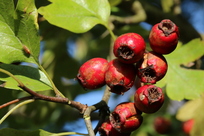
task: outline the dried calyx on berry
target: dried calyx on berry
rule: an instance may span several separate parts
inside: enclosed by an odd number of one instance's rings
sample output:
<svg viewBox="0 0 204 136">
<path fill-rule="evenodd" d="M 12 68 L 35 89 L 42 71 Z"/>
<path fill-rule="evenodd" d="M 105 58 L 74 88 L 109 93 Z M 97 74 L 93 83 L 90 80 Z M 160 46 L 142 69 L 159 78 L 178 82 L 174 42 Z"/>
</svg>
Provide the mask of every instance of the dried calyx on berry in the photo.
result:
<svg viewBox="0 0 204 136">
<path fill-rule="evenodd" d="M 164 19 L 159 23 L 154 25 L 151 30 L 149 36 L 149 42 L 152 49 L 154 51 L 161 54 L 168 54 L 175 50 L 175 49 L 177 45 L 179 36 L 179 32 L 178 28 L 172 21 L 168 19 Z"/>
<path fill-rule="evenodd" d="M 122 94 L 127 91 L 133 86 L 136 75 L 136 73 L 135 66 L 132 64 L 126 64 L 121 62 L 117 59 L 113 59 L 115 60 L 110 61 L 108 65 L 108 68 L 105 74 L 105 78 L 106 84 L 110 87 L 110 91 L 117 94 Z"/>
<path fill-rule="evenodd" d="M 148 52 L 144 53 L 144 57 L 137 63 L 136 67 L 137 71 L 137 75 L 140 79 L 141 82 L 146 83 L 150 83 L 154 84 L 158 81 L 162 79 L 165 75 L 167 71 L 168 67 L 168 65 L 166 59 L 160 54 L 154 53 L 156 52 L 150 51 L 152 52 Z"/>
<path fill-rule="evenodd" d="M 142 57 L 146 47 L 146 44 L 144 40 L 139 34 L 135 33 L 127 33 L 120 36 L 115 40 L 114 45 L 113 52 L 116 57 L 118 57 L 119 60 L 124 63 L 131 64 L 129 63 L 134 63 L 140 60 Z"/>
<path fill-rule="evenodd" d="M 135 91 L 134 100 L 135 104 L 136 108 L 137 108 L 141 111 L 145 113 L 153 113 L 159 110 L 163 104 L 164 102 L 164 94 L 161 88 L 158 87 L 153 85 L 145 85 L 137 89 L 136 93 Z"/>
<path fill-rule="evenodd" d="M 135 106 L 133 102 L 125 102 L 123 103 L 119 103 L 121 104 L 117 105 L 113 112 L 110 115 L 110 122 L 114 129 L 115 129 L 119 132 L 124 133 L 130 133 L 140 127 L 141 124 L 143 120 L 143 117 L 141 116 L 142 112 L 138 110 Z"/>
<path fill-rule="evenodd" d="M 104 84 L 105 86 L 105 73 L 107 69 L 108 63 L 109 62 L 105 59 L 101 58 L 94 58 L 87 61 L 83 64 L 81 66 L 78 72 L 77 79 L 82 86 L 86 89 L 96 89 L 102 87 Z"/>
</svg>

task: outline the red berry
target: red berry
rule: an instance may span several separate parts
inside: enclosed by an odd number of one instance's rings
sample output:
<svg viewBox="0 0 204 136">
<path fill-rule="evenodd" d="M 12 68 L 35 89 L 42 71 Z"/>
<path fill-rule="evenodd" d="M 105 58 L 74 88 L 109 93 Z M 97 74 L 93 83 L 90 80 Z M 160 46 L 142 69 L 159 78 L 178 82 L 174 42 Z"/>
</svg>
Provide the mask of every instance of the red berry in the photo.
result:
<svg viewBox="0 0 204 136">
<path fill-rule="evenodd" d="M 114 47 L 113 51 L 115 56 L 118 57 L 121 62 L 126 63 L 134 63 L 140 60 L 142 57 L 146 47 L 145 41 L 144 40 L 139 34 L 135 33 L 127 33 L 120 36 L 116 39 L 114 43 Z"/>
<path fill-rule="evenodd" d="M 143 119 L 141 115 L 141 111 L 137 110 L 133 102 L 123 102 L 116 106 L 116 107 L 110 116 L 110 122 L 113 127 L 118 131 L 122 133 L 129 133 L 135 130 L 140 127 L 141 123 L 142 123 Z"/>
<path fill-rule="evenodd" d="M 135 91 L 134 99 L 136 108 L 137 108 L 141 111 L 145 113 L 153 113 L 159 110 L 163 104 L 164 102 L 164 95 L 161 88 L 158 87 L 153 85 L 145 85 L 137 89 L 136 93 Z"/>
<path fill-rule="evenodd" d="M 168 19 L 164 19 L 159 23 L 154 25 L 151 30 L 149 36 L 149 42 L 152 49 L 154 51 L 161 54 L 168 54 L 175 50 L 176 47 L 178 42 L 179 32 L 178 28 L 172 21 Z"/>
<path fill-rule="evenodd" d="M 155 131 L 160 134 L 166 134 L 170 132 L 171 126 L 171 121 L 169 119 L 162 117 L 156 117 L 154 120 L 153 124 L 154 126 Z"/>
<path fill-rule="evenodd" d="M 136 73 L 135 66 L 132 64 L 126 64 L 121 62 L 117 59 L 113 59 L 115 60 L 110 61 L 108 65 L 108 68 L 105 74 L 105 78 L 106 84 L 110 87 L 110 91 L 117 94 L 122 94 L 127 91 L 133 86 L 136 75 Z"/>
<path fill-rule="evenodd" d="M 182 124 L 182 126 L 183 132 L 188 135 L 189 135 L 191 130 L 192 130 L 194 123 L 194 119 L 190 119 L 186 121 Z"/>
<path fill-rule="evenodd" d="M 119 132 L 115 129 L 114 129 L 110 123 L 110 121 L 107 121 L 103 123 L 99 129 L 100 136 L 130 136 L 131 133 L 121 133 Z"/>
<path fill-rule="evenodd" d="M 162 79 L 165 75 L 167 71 L 168 67 L 168 65 L 166 59 L 160 54 L 158 54 L 154 52 L 147 52 L 146 54 L 145 52 L 143 59 L 142 59 L 137 63 L 136 67 L 138 71 L 137 72 L 138 77 L 142 80 L 140 81 L 146 83 L 151 83 L 153 84 Z"/>
<path fill-rule="evenodd" d="M 107 69 L 108 63 L 109 62 L 105 59 L 101 58 L 93 58 L 84 63 L 80 68 L 78 72 L 77 79 L 81 85 L 85 88 L 90 89 L 96 89 L 102 87 L 104 84 L 105 86 L 105 73 Z"/>
</svg>

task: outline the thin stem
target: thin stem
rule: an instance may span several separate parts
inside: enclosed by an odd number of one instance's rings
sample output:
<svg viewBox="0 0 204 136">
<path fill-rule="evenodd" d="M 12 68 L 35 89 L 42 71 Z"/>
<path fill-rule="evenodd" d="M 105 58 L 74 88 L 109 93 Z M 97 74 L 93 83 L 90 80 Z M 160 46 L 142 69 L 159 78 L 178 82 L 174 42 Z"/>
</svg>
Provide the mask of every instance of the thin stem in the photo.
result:
<svg viewBox="0 0 204 136">
<path fill-rule="evenodd" d="M 1 125 L 3 121 L 14 111 L 20 107 L 24 105 L 35 101 L 35 99 L 30 99 L 25 101 L 24 101 L 21 103 L 20 103 L 14 107 L 1 118 L 0 123 Z"/>
<path fill-rule="evenodd" d="M 83 117 L 88 131 L 89 135 L 90 136 L 95 136 L 94 130 L 93 130 L 91 121 L 91 117 L 90 116 L 91 112 L 97 109 L 97 106 L 93 105 L 94 106 L 89 106 L 85 111 Z M 96 105 L 98 105 L 97 103 Z"/>
<path fill-rule="evenodd" d="M 63 133 L 52 134 L 49 136 L 60 136 L 73 135 L 77 135 L 90 136 L 88 134 L 84 134 L 75 132 L 61 132 Z"/>
<path fill-rule="evenodd" d="M 93 130 L 91 122 L 91 117 L 90 116 L 91 112 L 92 112 L 98 109 L 106 108 L 107 110 L 107 105 L 105 101 L 101 100 L 101 101 L 93 105 L 88 107 L 85 111 L 83 117 L 86 124 L 87 129 L 90 136 L 95 136 L 95 133 L 97 133 Z"/>
<path fill-rule="evenodd" d="M 116 36 L 115 35 L 111 29 L 108 25 L 105 26 L 109 32 L 111 36 L 114 41 L 116 40 Z"/>
<path fill-rule="evenodd" d="M 109 100 L 110 99 L 111 93 L 109 90 L 110 88 L 107 86 L 105 90 L 103 95 L 102 100 L 106 102 L 107 105 Z"/>
<path fill-rule="evenodd" d="M 65 98 L 65 97 L 57 88 L 48 74 L 43 67 L 39 64 L 38 65 L 40 69 L 41 70 L 42 70 L 50 82 L 52 86 L 54 91 L 57 96 Z"/>
<path fill-rule="evenodd" d="M 10 105 L 21 101 L 28 100 L 33 98 L 33 96 L 28 96 L 20 98 L 19 98 L 6 103 L 2 105 L 0 105 L 0 109 L 1 109 Z"/>
<path fill-rule="evenodd" d="M 1 68 L 0 67 L 0 72 L 4 73 L 11 77 L 21 86 L 23 86 L 23 83 L 18 79 L 11 73 L 10 72 L 5 70 Z"/>
<path fill-rule="evenodd" d="M 91 120 L 90 115 L 86 116 L 84 116 L 84 120 L 89 134 L 89 136 L 95 136 L 95 134 L 93 130 Z"/>
</svg>

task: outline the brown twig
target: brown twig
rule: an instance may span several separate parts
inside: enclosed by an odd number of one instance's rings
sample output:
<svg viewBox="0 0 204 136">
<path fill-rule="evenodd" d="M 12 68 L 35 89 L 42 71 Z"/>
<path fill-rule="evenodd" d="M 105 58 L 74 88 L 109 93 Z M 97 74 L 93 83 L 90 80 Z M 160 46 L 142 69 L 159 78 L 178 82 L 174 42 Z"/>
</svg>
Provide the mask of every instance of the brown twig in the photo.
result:
<svg viewBox="0 0 204 136">
<path fill-rule="evenodd" d="M 102 109 L 107 107 L 107 103 L 103 100 L 101 100 L 101 101 L 93 105 L 88 107 L 85 111 L 83 117 L 85 121 L 88 132 L 90 136 L 95 136 L 95 133 L 98 131 L 95 132 L 92 127 L 90 114 L 94 111 L 98 109 Z"/>
<path fill-rule="evenodd" d="M 25 97 L 19 98 L 6 103 L 5 103 L 1 105 L 0 104 L 0 109 L 1 109 L 15 103 L 26 100 L 31 99 L 34 97 L 32 96 L 27 96 Z"/>
<path fill-rule="evenodd" d="M 22 85 L 19 85 L 19 87 L 31 95 L 34 99 L 39 100 L 43 100 L 53 102 L 59 103 L 66 104 L 70 106 L 75 108 L 81 112 L 79 113 L 84 113 L 86 108 L 87 108 L 87 105 L 82 104 L 79 102 L 74 101 L 67 99 L 69 98 L 57 97 L 48 96 L 40 94 L 39 94 L 30 89 L 24 85 L 20 84 Z"/>
</svg>

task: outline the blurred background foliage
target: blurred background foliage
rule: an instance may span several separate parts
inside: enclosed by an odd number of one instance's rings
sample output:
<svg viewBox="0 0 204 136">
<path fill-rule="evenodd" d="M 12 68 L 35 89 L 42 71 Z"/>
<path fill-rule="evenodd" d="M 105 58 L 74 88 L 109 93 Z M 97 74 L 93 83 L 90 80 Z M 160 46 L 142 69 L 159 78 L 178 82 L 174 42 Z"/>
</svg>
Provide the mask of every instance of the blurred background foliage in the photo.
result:
<svg viewBox="0 0 204 136">
<path fill-rule="evenodd" d="M 90 102 L 87 97 L 83 97 L 83 95 L 88 93 L 79 85 L 75 79 L 80 65 L 89 59 L 97 57 L 107 58 L 111 52 L 110 47 L 113 41 L 105 27 L 101 25 L 97 25 L 87 32 L 77 34 L 50 24 L 40 15 L 38 19 L 39 27 L 39 31 L 41 39 L 41 46 L 40 61 L 42 65 L 46 70 L 53 80 L 58 89 L 67 97 L 73 100 L 78 96 L 81 95 L 85 102 L 95 104 L 100 100 Z M 113 24 L 112 28 L 115 35 L 118 36 L 124 33 L 131 32 L 137 33 L 143 36 L 147 44 L 147 49 L 150 49 L 148 42 L 148 37 L 151 26 L 166 18 L 170 19 L 178 25 L 180 32 L 180 44 L 184 44 L 196 38 L 202 38 L 204 34 L 204 12 L 203 8 L 204 4 L 203 0 L 109 0 L 111 7 L 111 13 L 110 20 Z M 9 127 L 17 129 L 35 130 L 41 128 L 50 132 L 73 131 L 65 128 L 64 126 L 68 123 L 78 120 L 81 116 L 78 111 L 67 106 L 49 102 L 37 101 L 37 102 L 29 104 L 20 108 L 7 118 L 0 128 Z M 160 116 L 169 118 L 172 122 L 172 131 L 168 135 L 184 136 L 184 134 L 181 129 L 182 121 L 186 120 L 195 116 L 187 117 L 182 120 L 178 120 L 176 117 L 177 110 L 188 100 L 178 101 L 172 101 L 166 96 L 166 100 L 164 105 L 160 111 L 154 114 L 148 115 L 144 115 L 144 122 L 140 128 L 131 134 L 134 136 L 156 136 L 160 135 L 153 129 L 153 121 L 155 117 Z M 2 104 L 18 97 L 28 95 L 25 93 L 1 88 L 0 103 Z M 202 57 L 195 60 L 189 68 L 198 69 L 204 69 L 203 61 L 203 57 Z M 43 0 L 35 0 L 37 8 L 50 4 L 50 2 Z M 1 108 L 0 115 L 2 117 L 11 107 Z M 132 5 L 136 2 L 142 5 L 139 9 L 134 9 Z M 92 120 L 98 120 L 98 113 L 94 112 L 92 115 Z M 96 97 L 90 92 L 100 91 L 102 90 L 94 90 L 89 92 L 89 97 Z M 46 91 L 42 94 L 53 95 L 53 91 Z M 140 17 L 138 13 L 143 12 L 143 10 L 146 16 Z M 75 130 L 80 131 L 75 123 L 70 124 L 76 126 Z M 134 100 L 130 94 L 129 101 Z M 117 101 L 118 97 L 116 96 L 112 98 Z M 85 126 L 82 121 L 81 126 Z M 188 114 L 188 110 L 184 111 Z M 116 106 L 119 103 L 115 103 Z"/>
</svg>

